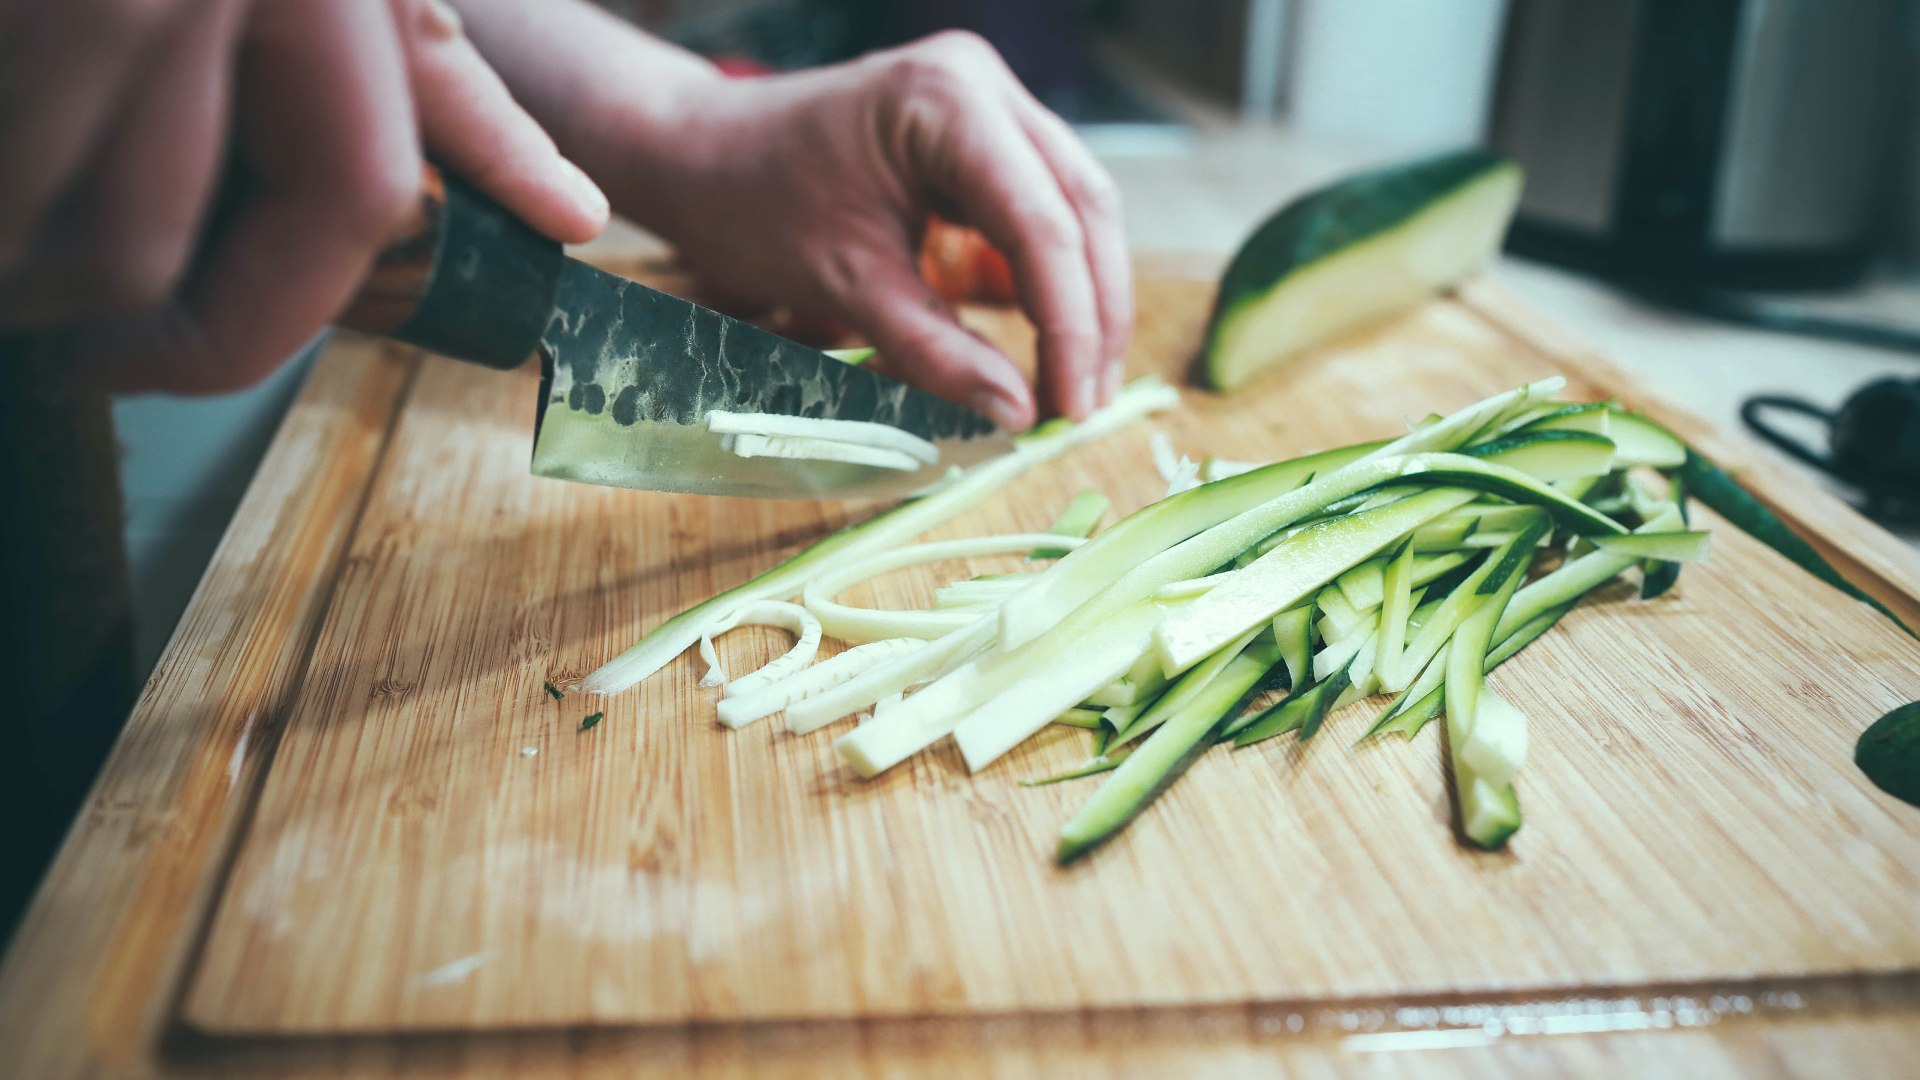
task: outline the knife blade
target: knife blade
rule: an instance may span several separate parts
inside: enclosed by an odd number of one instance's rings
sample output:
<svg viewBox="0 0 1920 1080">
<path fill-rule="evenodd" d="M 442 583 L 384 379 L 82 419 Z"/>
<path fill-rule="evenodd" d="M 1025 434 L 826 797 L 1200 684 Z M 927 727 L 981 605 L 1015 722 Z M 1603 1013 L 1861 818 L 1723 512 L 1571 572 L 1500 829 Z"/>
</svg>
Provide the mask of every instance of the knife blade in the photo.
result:
<svg viewBox="0 0 1920 1080">
<path fill-rule="evenodd" d="M 385 251 L 342 324 L 386 335 L 448 356 L 496 368 L 515 368 L 537 354 L 542 366 L 531 467 L 536 475 L 577 482 L 698 494 L 786 498 L 911 496 L 944 478 L 951 467 L 969 465 L 1011 449 L 1011 437 L 977 412 L 713 310 L 575 260 L 472 188 L 429 167 L 416 220 Z M 889 424 L 935 444 L 939 462 L 909 470 L 841 461 L 736 455 L 727 437 L 708 430 L 708 415 L 716 410 Z"/>
</svg>

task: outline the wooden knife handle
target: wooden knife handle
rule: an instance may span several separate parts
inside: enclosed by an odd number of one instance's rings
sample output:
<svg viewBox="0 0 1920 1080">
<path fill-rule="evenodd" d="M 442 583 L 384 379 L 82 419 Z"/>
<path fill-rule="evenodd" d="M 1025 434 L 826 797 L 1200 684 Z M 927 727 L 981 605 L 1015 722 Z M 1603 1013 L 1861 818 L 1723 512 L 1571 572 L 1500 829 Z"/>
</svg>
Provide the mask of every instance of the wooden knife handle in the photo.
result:
<svg viewBox="0 0 1920 1080">
<path fill-rule="evenodd" d="M 556 287 L 565 258 L 561 244 L 541 235 L 464 182 L 428 164 L 416 213 L 382 252 L 351 306 L 337 321 L 342 326 L 395 338 L 450 357 L 501 369 L 514 369 L 534 353 L 551 317 Z"/>
</svg>

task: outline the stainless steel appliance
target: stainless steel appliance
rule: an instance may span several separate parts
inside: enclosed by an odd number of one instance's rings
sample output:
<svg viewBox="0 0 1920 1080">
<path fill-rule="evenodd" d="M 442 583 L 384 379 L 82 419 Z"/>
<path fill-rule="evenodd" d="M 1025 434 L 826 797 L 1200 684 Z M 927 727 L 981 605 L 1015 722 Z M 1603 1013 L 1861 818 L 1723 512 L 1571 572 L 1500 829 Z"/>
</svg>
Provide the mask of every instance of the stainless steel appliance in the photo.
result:
<svg viewBox="0 0 1920 1080">
<path fill-rule="evenodd" d="M 1834 285 L 1855 279 L 1895 230 L 1892 200 L 1902 104 L 1920 78 L 1912 52 L 1920 5 L 1910 0 L 1512 0 L 1490 139 L 1527 168 L 1528 182 L 1510 248 L 1522 253 L 1623 278 L 1683 281 L 1693 285 L 1776 287 Z"/>
</svg>

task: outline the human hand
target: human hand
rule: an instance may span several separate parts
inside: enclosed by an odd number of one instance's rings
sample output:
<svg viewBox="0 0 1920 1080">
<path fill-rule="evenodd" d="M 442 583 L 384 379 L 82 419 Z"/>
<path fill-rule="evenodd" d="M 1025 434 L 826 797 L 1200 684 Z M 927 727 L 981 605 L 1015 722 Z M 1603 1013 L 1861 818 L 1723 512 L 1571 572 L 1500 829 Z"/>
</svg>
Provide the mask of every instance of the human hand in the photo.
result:
<svg viewBox="0 0 1920 1080">
<path fill-rule="evenodd" d="M 556 240 L 587 240 L 605 224 L 606 200 L 515 101 L 462 34 L 458 16 L 437 0 L 63 0 L 0 0 L 0 329 L 51 331 L 76 377 L 117 389 L 222 390 L 257 381 L 345 307 L 378 250 L 419 198 L 423 150 Z M 202 236 L 228 162 L 243 168 L 249 184 L 216 236 Z"/>
<path fill-rule="evenodd" d="M 1030 427 L 1039 411 L 1080 418 L 1116 391 L 1133 321 L 1130 272 L 1115 186 L 1065 123 L 1036 103 L 988 45 L 970 34 L 948 33 L 831 68 L 752 80 L 714 80 L 689 99 L 683 133 L 668 141 L 649 128 L 648 146 L 622 146 L 616 137 L 598 172 L 621 209 L 674 243 L 689 269 L 755 301 L 784 303 L 852 325 L 871 341 L 902 378 L 983 411 L 1011 430 Z M 1011 360 L 960 326 L 952 309 L 920 276 L 916 260 L 929 212 L 972 224 L 1009 258 L 1020 303 L 1038 330 L 1038 401 Z"/>
</svg>

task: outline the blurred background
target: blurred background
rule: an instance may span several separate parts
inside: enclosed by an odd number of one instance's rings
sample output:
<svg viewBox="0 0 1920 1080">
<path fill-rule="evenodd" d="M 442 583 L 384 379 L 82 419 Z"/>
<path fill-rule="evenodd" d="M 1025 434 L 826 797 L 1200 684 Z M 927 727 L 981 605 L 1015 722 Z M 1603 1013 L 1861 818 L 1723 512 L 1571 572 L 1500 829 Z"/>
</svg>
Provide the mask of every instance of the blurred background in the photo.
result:
<svg viewBox="0 0 1920 1080">
<path fill-rule="evenodd" d="M 610 9 L 743 75 L 833 63 L 947 27 L 971 28 L 993 42 L 1036 95 L 1074 124 L 1121 184 L 1134 248 L 1226 254 L 1281 201 L 1356 168 L 1446 147 L 1486 142 L 1520 159 L 1530 176 L 1519 220 L 1496 276 L 1675 399 L 1730 429 L 1753 394 L 1786 394 L 1827 410 L 1876 377 L 1914 378 L 1920 307 L 1920 1 L 1883 0 L 604 0 Z M 305 367 L 300 362 L 250 392 L 217 399 L 128 398 L 117 403 L 138 671 L 157 658 Z M 619 226 L 588 251 L 631 255 L 650 241 Z M 1793 436 L 1821 446 L 1820 421 L 1805 418 Z M 1835 479 L 1835 489 L 1866 505 L 1865 492 Z"/>
</svg>

